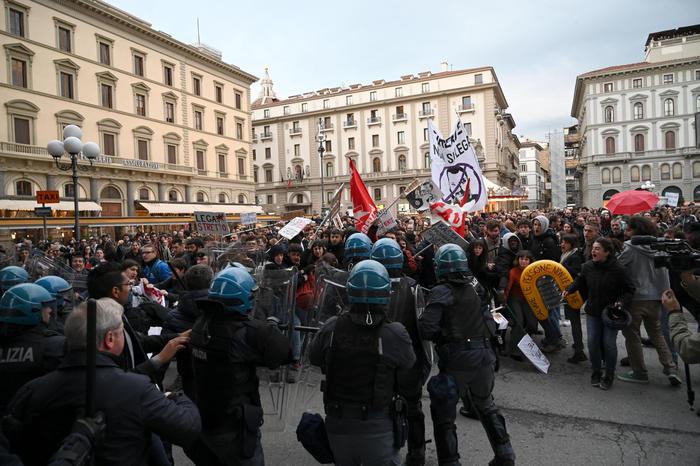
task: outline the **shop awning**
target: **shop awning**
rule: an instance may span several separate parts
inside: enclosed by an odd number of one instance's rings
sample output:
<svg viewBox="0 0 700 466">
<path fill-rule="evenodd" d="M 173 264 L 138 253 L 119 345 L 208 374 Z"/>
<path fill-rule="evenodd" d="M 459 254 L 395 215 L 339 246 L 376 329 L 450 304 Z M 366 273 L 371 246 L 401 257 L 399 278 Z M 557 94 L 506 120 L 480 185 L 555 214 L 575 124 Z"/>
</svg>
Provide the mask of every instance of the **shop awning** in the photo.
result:
<svg viewBox="0 0 700 466">
<path fill-rule="evenodd" d="M 9 210 L 32 211 L 37 207 L 42 207 L 34 200 L 0 199 L 0 210 Z M 74 209 L 74 205 L 73 201 L 60 201 L 59 203 L 47 204 L 46 207 L 51 207 L 53 210 L 68 211 L 72 212 Z M 79 211 L 102 211 L 102 207 L 98 203 L 90 201 L 80 201 L 79 202 Z"/>
<path fill-rule="evenodd" d="M 243 205 L 221 204 L 195 204 L 173 203 L 139 202 L 140 205 L 151 214 L 187 214 L 191 215 L 195 212 L 222 212 L 226 214 L 256 213 L 261 215 L 263 212 L 262 207 L 257 205 Z"/>
</svg>

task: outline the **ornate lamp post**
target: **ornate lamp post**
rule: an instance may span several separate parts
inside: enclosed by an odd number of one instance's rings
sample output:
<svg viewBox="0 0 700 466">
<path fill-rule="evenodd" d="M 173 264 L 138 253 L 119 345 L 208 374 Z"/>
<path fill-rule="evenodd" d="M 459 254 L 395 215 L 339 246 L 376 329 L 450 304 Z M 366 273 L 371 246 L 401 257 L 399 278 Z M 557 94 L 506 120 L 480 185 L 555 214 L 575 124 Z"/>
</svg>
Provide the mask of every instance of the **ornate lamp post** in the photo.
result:
<svg viewBox="0 0 700 466">
<path fill-rule="evenodd" d="M 319 117 L 318 131 L 317 140 L 319 144 L 318 150 L 320 159 L 320 170 L 321 192 L 321 216 L 324 216 L 325 191 L 324 190 L 324 173 L 323 154 L 325 151 L 324 143 L 325 141 L 325 135 L 323 132 L 323 119 Z"/>
<path fill-rule="evenodd" d="M 74 202 L 74 236 L 78 247 L 80 243 L 79 214 L 79 200 L 78 169 L 84 172 L 88 171 L 89 167 L 78 165 L 78 159 L 81 153 L 89 161 L 91 166 L 100 153 L 100 148 L 95 142 L 88 142 L 84 144 L 81 140 L 83 134 L 81 129 L 75 125 L 67 125 L 63 131 L 64 141 L 54 140 L 50 141 L 47 145 L 47 149 L 49 153 L 53 158 L 57 168 L 62 171 L 72 171 L 72 175 Z M 64 165 L 59 162 L 64 153 L 68 152 L 70 159 L 70 165 Z"/>
</svg>

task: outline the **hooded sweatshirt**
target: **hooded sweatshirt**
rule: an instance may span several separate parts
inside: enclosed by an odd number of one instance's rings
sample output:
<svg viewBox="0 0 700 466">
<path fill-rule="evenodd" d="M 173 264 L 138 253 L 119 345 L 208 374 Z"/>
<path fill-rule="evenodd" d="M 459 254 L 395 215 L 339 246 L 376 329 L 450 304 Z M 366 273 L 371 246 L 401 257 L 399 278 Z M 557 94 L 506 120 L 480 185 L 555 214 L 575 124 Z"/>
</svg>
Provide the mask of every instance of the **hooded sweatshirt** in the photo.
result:
<svg viewBox="0 0 700 466">
<path fill-rule="evenodd" d="M 502 246 L 499 251 L 496 261 L 496 270 L 499 275 L 499 289 L 505 289 L 508 283 L 510 269 L 512 268 L 517 253 L 522 247 L 521 241 L 517 234 L 513 233 L 508 233 L 502 237 Z M 512 236 L 518 240 L 518 245 L 516 249 L 512 250 L 509 246 L 509 240 Z"/>
<path fill-rule="evenodd" d="M 544 216 L 538 216 L 534 218 L 540 223 L 542 233 L 532 238 L 530 250 L 537 261 L 538 260 L 547 259 L 559 262 L 561 253 L 557 236 L 553 231 L 549 229 L 549 220 Z"/>
<path fill-rule="evenodd" d="M 649 246 L 634 245 L 629 241 L 625 241 L 623 249 L 618 258 L 619 263 L 625 268 L 635 287 L 635 292 L 633 298 L 634 301 L 648 300 L 660 301 L 662 292 L 670 288 L 670 282 L 667 268 L 655 268 L 653 258 L 655 253 Z"/>
</svg>

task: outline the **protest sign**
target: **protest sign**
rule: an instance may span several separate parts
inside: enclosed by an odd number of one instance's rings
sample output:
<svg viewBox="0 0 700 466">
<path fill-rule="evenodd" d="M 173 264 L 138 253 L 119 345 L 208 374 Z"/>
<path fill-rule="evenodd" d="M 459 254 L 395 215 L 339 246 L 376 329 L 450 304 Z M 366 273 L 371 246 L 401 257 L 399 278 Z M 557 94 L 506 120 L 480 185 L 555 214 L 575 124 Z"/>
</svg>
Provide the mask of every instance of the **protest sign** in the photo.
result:
<svg viewBox="0 0 700 466">
<path fill-rule="evenodd" d="M 436 201 L 441 200 L 442 196 L 438 187 L 432 180 L 425 180 L 420 182 L 410 190 L 407 190 L 405 196 L 411 207 L 418 211 L 422 211 L 430 209 L 430 204 Z M 415 182 L 408 186 L 411 187 Z"/>
<path fill-rule="evenodd" d="M 240 214 L 240 218 L 241 224 L 253 224 L 257 223 L 257 213 L 252 212 L 254 213 L 242 213 Z"/>
<path fill-rule="evenodd" d="M 518 343 L 518 347 L 527 358 L 537 369 L 546 374 L 547 375 L 550 364 L 548 359 L 541 351 L 537 345 L 527 333 Z"/>
<path fill-rule="evenodd" d="M 457 234 L 452 228 L 442 221 L 439 221 L 421 232 L 421 237 L 437 247 L 447 244 L 456 244 L 466 251 L 468 246 L 468 242 Z"/>
<path fill-rule="evenodd" d="M 665 195 L 667 199 L 667 203 L 669 206 L 676 207 L 678 206 L 679 198 L 679 193 L 673 192 L 667 192 Z"/>
<path fill-rule="evenodd" d="M 312 220 L 304 217 L 297 217 L 293 219 L 279 231 L 279 235 L 283 236 L 284 238 L 291 239 L 298 235 L 299 233 L 303 231 L 306 226 L 311 223 Z"/>
<path fill-rule="evenodd" d="M 229 233 L 229 228 L 227 222 L 226 216 L 224 213 L 200 212 L 194 212 L 195 228 L 197 232 L 204 233 L 224 235 Z"/>
<path fill-rule="evenodd" d="M 390 210 L 385 210 L 380 212 L 379 219 L 379 223 L 378 234 L 381 235 L 388 231 L 392 230 L 398 226 L 396 221 Z"/>
</svg>

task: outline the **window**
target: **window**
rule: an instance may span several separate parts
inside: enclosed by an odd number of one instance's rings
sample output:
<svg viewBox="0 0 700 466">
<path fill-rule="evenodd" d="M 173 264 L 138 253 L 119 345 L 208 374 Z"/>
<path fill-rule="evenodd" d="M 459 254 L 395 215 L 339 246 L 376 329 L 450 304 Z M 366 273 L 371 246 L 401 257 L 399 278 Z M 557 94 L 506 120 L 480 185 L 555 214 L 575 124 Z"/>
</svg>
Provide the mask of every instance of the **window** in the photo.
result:
<svg viewBox="0 0 700 466">
<path fill-rule="evenodd" d="M 520 171 L 522 172 L 526 172 L 527 170 L 527 165 L 525 164 L 521 164 L 520 167 Z"/>
<path fill-rule="evenodd" d="M 239 92 L 234 92 L 235 106 L 236 109 L 241 109 L 242 107 L 242 94 Z"/>
<path fill-rule="evenodd" d="M 682 165 L 679 163 L 675 163 L 673 164 L 672 175 L 673 179 L 682 179 Z"/>
<path fill-rule="evenodd" d="M 693 165 L 693 177 L 696 178 L 700 178 L 700 162 L 694 162 Z"/>
<path fill-rule="evenodd" d="M 111 43 L 104 40 L 98 40 L 99 58 L 99 63 L 109 66 L 111 65 Z"/>
<path fill-rule="evenodd" d="M 243 204 L 247 203 L 247 200 L 245 196 L 246 195 L 240 194 L 238 196 L 238 204 Z"/>
<path fill-rule="evenodd" d="M 352 105 L 353 103 L 353 97 L 352 95 L 348 95 L 347 97 L 346 95 L 346 105 Z"/>
<path fill-rule="evenodd" d="M 285 115 L 289 115 L 291 112 L 290 106 L 286 105 L 283 108 L 283 114 Z"/>
<path fill-rule="evenodd" d="M 323 108 L 326 109 L 330 108 L 330 100 L 328 99 L 324 99 L 323 102 Z"/>
<path fill-rule="evenodd" d="M 479 74 L 475 74 L 474 79 L 474 83 L 475 85 L 482 84 L 483 82 L 483 76 L 480 72 Z"/>
<path fill-rule="evenodd" d="M 216 130 L 218 135 L 223 135 L 224 133 L 224 118 L 220 116 L 216 116 Z"/>
<path fill-rule="evenodd" d="M 407 169 L 407 160 L 405 155 L 401 154 L 398 158 L 398 169 L 402 171 Z"/>
<path fill-rule="evenodd" d="M 175 108 L 175 104 L 171 102 L 166 102 L 165 105 L 165 118 L 166 122 L 173 123 L 174 123 Z"/>
<path fill-rule="evenodd" d="M 429 169 L 431 168 L 431 159 L 430 154 L 429 152 L 425 152 L 424 155 L 424 168 Z"/>
<path fill-rule="evenodd" d="M 148 189 L 146 188 L 140 188 L 139 191 L 139 200 L 149 200 L 150 194 Z"/>
<path fill-rule="evenodd" d="M 26 11 L 17 7 L 9 7 L 8 10 L 8 29 L 10 33 L 18 36 L 25 37 L 26 26 L 25 22 L 26 18 Z"/>
<path fill-rule="evenodd" d="M 196 130 L 198 130 L 202 131 L 203 129 L 203 115 L 201 110 L 195 110 L 194 113 L 194 125 Z"/>
<path fill-rule="evenodd" d="M 58 40 L 58 48 L 66 52 L 71 53 L 72 51 L 72 29 L 67 27 L 57 26 Z"/>
<path fill-rule="evenodd" d="M 164 63 L 163 66 L 163 81 L 165 85 L 171 86 L 173 85 L 174 69 L 174 65 Z"/>
<path fill-rule="evenodd" d="M 100 86 L 101 94 L 101 106 L 108 108 L 113 108 L 113 88 L 111 85 L 102 83 Z"/>
<path fill-rule="evenodd" d="M 671 176 L 670 165 L 665 163 L 660 165 L 660 174 L 661 180 L 671 180 Z"/>
<path fill-rule="evenodd" d="M 263 118 L 270 118 L 270 110 L 268 109 L 264 109 L 263 112 Z"/>
<path fill-rule="evenodd" d="M 632 87 L 635 88 L 641 88 L 642 86 L 642 79 L 640 78 L 636 78 L 632 80 Z"/>
<path fill-rule="evenodd" d="M 300 144 L 294 144 L 293 149 L 295 158 L 296 157 L 300 157 Z"/>
<path fill-rule="evenodd" d="M 370 94 L 370 101 L 376 101 L 377 99 L 377 95 L 376 91 L 371 91 Z"/>
<path fill-rule="evenodd" d="M 31 122 L 29 118 L 13 117 L 14 135 L 14 142 L 22 144 L 31 144 Z"/>
<path fill-rule="evenodd" d="M 217 155 L 218 159 L 218 170 L 220 174 L 225 174 L 227 173 L 226 166 L 226 155 L 224 154 L 219 154 Z"/>
<path fill-rule="evenodd" d="M 700 80 L 700 70 L 695 70 L 695 80 Z"/>
<path fill-rule="evenodd" d="M 346 115 L 346 119 L 345 126 L 349 127 L 357 125 L 354 117 L 354 113 L 347 113 Z"/>
<path fill-rule="evenodd" d="M 607 137 L 605 140 L 605 148 L 606 154 L 614 154 L 616 151 L 615 142 L 615 138 L 613 137 Z"/>
<path fill-rule="evenodd" d="M 242 139 L 244 131 L 243 130 L 243 123 L 239 122 L 236 122 L 236 138 L 238 139 Z"/>
<path fill-rule="evenodd" d="M 135 96 L 136 114 L 140 116 L 146 116 L 146 96 L 143 94 L 135 94 Z"/>
<path fill-rule="evenodd" d="M 298 121 L 293 121 L 292 124 L 292 131 L 293 133 L 297 133 L 301 132 L 300 122 Z"/>
<path fill-rule="evenodd" d="M 375 201 L 380 201 L 382 198 L 382 193 L 381 188 L 374 188 L 373 191 L 373 196 Z"/>
<path fill-rule="evenodd" d="M 395 89 L 395 97 L 402 97 L 403 95 L 403 91 L 402 87 L 398 87 L 396 88 Z"/>
<path fill-rule="evenodd" d="M 334 166 L 332 162 L 327 162 L 325 166 L 325 176 L 328 177 L 333 177 L 334 175 Z"/>
<path fill-rule="evenodd" d="M 267 195 L 266 196 L 266 203 L 268 204 L 272 204 L 273 202 L 273 195 L 269 194 Z"/>
<path fill-rule="evenodd" d="M 430 102 L 423 102 L 421 106 L 422 108 L 421 107 L 422 114 L 427 115 L 432 113 L 432 110 Z"/>
<path fill-rule="evenodd" d="M 138 159 L 141 160 L 149 160 L 149 141 L 144 139 L 137 139 L 137 145 Z"/>
<path fill-rule="evenodd" d="M 173 144 L 167 144 L 166 147 L 167 159 L 167 163 L 169 164 L 176 165 L 177 163 L 177 145 Z"/>
<path fill-rule="evenodd" d="M 405 133 L 404 131 L 401 131 L 397 132 L 397 144 L 405 144 Z"/>
<path fill-rule="evenodd" d="M 178 195 L 177 191 L 173 190 L 170 190 L 168 193 L 168 201 L 171 202 L 177 202 L 178 200 Z"/>
<path fill-rule="evenodd" d="M 664 100 L 664 115 L 667 116 L 674 116 L 675 112 L 675 101 L 671 98 L 669 98 Z"/>
<path fill-rule="evenodd" d="M 379 147 L 379 135 L 375 135 L 377 134 L 373 135 L 372 136 L 372 147 Z"/>
<path fill-rule="evenodd" d="M 645 138 L 643 134 L 636 134 L 634 137 L 634 144 L 635 152 L 643 152 L 645 149 Z"/>
<path fill-rule="evenodd" d="M 192 86 L 193 94 L 197 96 L 201 96 L 201 77 L 199 76 L 193 75 L 192 78 Z"/>
<path fill-rule="evenodd" d="M 301 112 L 307 112 L 308 110 L 308 103 L 302 103 L 301 106 Z"/>
<path fill-rule="evenodd" d="M 695 112 L 700 112 L 700 95 L 697 95 L 695 99 Z"/>
<path fill-rule="evenodd" d="M 669 130 L 664 133 L 665 145 L 665 149 L 668 150 L 672 150 L 676 148 L 676 136 L 675 131 Z"/>
<path fill-rule="evenodd" d="M 196 153 L 196 165 L 198 170 L 205 170 L 205 152 L 202 150 L 196 150 L 195 155 Z"/>
<path fill-rule="evenodd" d="M 353 137 L 349 137 L 348 140 L 348 150 L 355 150 L 355 138 Z"/>
<path fill-rule="evenodd" d="M 205 202 L 205 195 L 204 193 L 200 191 L 201 192 L 197 192 L 196 197 L 196 202 L 201 203 Z"/>
<path fill-rule="evenodd" d="M 526 176 L 522 176 L 521 179 L 521 185 L 528 185 L 528 177 Z"/>
<path fill-rule="evenodd" d="M 31 181 L 21 180 L 16 182 L 15 186 L 16 190 L 16 194 L 19 196 L 32 196 L 33 194 L 32 185 Z"/>
<path fill-rule="evenodd" d="M 246 166 L 246 159 L 242 157 L 238 157 L 238 161 L 237 159 L 238 165 L 238 174 L 241 175 L 245 175 L 246 173 L 245 164 Z"/>
<path fill-rule="evenodd" d="M 133 71 L 135 75 L 144 77 L 145 72 L 144 61 L 144 56 L 139 54 L 133 54 Z"/>
<path fill-rule="evenodd" d="M 604 184 L 609 184 L 611 181 L 610 175 L 610 171 L 608 168 L 604 168 L 601 173 L 601 182 Z"/>
<path fill-rule="evenodd" d="M 613 92 L 613 83 L 605 83 L 603 87 L 604 92 Z"/>
<path fill-rule="evenodd" d="M 614 122 L 614 108 L 611 106 L 606 106 L 604 110 L 604 118 L 606 123 L 610 123 Z"/>
<path fill-rule="evenodd" d="M 672 74 L 664 74 L 663 77 L 663 84 L 672 84 L 674 81 L 674 75 Z"/>
<path fill-rule="evenodd" d="M 615 183 L 621 183 L 621 170 L 619 167 L 615 167 L 612 171 L 612 182 Z"/>
<path fill-rule="evenodd" d="M 11 58 L 11 73 L 12 85 L 17 87 L 28 88 L 28 70 L 27 61 L 21 59 L 15 58 Z"/>
<path fill-rule="evenodd" d="M 223 99 L 223 86 L 219 84 L 215 84 L 215 98 L 216 102 L 221 103 L 222 103 Z"/>
<path fill-rule="evenodd" d="M 266 149 L 265 147 L 265 159 L 271 159 L 271 148 L 267 147 Z"/>
<path fill-rule="evenodd" d="M 471 96 L 463 96 L 461 106 L 462 104 L 462 109 L 468 109 L 472 108 L 472 105 Z"/>
<path fill-rule="evenodd" d="M 272 169 L 267 168 L 269 169 L 265 169 L 265 182 L 273 182 Z"/>
<path fill-rule="evenodd" d="M 328 152 L 332 152 L 332 141 L 330 140 L 326 140 L 325 143 L 325 151 Z"/>
<path fill-rule="evenodd" d="M 381 172 L 381 161 L 379 157 L 375 157 L 373 160 L 373 171 L 374 173 L 378 173 Z"/>
<path fill-rule="evenodd" d="M 323 118 L 322 129 L 331 129 L 332 127 L 331 117 L 329 116 L 327 116 Z"/>
<path fill-rule="evenodd" d="M 65 98 L 74 99 L 74 85 L 73 81 L 74 75 L 66 72 L 59 72 L 60 90 L 60 95 Z"/>
<path fill-rule="evenodd" d="M 101 150 L 104 155 L 112 156 L 116 156 L 116 135 L 112 133 L 103 133 L 102 137 L 102 141 Z"/>
<path fill-rule="evenodd" d="M 422 83 L 421 87 L 421 91 L 422 93 L 426 93 L 430 91 L 430 83 Z"/>
<path fill-rule="evenodd" d="M 395 107 L 395 119 L 404 119 L 406 118 L 406 114 L 404 112 L 404 106 L 402 105 L 400 105 Z"/>
<path fill-rule="evenodd" d="M 256 156 L 256 151 L 254 148 L 252 151 L 252 159 L 255 161 L 257 157 Z"/>
<path fill-rule="evenodd" d="M 640 180 L 640 168 L 637 166 L 632 166 L 630 169 L 630 181 L 633 182 L 639 182 Z"/>
<path fill-rule="evenodd" d="M 64 197 L 69 198 L 73 198 L 75 193 L 74 185 L 72 183 L 68 183 L 64 185 Z"/>
<path fill-rule="evenodd" d="M 428 141 L 429 133 L 428 128 L 423 128 L 423 139 L 424 141 Z"/>
<path fill-rule="evenodd" d="M 472 123 L 470 122 L 466 122 L 468 123 L 464 123 L 465 132 L 467 133 L 467 136 L 471 137 L 472 133 Z"/>
<path fill-rule="evenodd" d="M 651 166 L 649 165 L 645 165 L 643 166 L 642 167 L 641 176 L 641 180 L 644 181 L 650 181 L 651 179 Z"/>
<path fill-rule="evenodd" d="M 303 204 L 304 202 L 304 198 L 302 194 L 299 194 L 295 196 L 296 202 L 298 204 Z"/>
<path fill-rule="evenodd" d="M 633 119 L 636 120 L 640 120 L 644 118 L 644 110 L 642 102 L 638 102 L 633 105 Z"/>
</svg>

